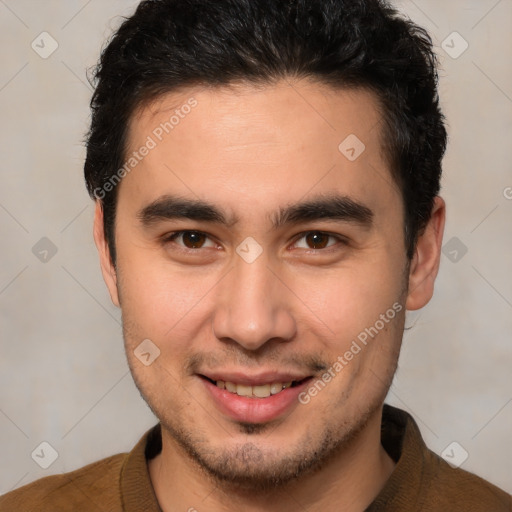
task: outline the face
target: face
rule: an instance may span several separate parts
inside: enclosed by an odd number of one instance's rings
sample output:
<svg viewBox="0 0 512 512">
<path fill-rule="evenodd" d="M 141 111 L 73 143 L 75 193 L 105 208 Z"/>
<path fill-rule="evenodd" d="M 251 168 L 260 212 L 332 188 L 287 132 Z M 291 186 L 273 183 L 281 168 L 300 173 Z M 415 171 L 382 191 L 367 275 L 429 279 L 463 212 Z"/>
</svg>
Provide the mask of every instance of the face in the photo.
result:
<svg viewBox="0 0 512 512">
<path fill-rule="evenodd" d="M 319 466 L 356 434 L 381 407 L 395 370 L 403 329 L 405 309 L 421 307 L 430 298 L 427 275 L 435 274 L 435 250 L 408 266 L 404 247 L 402 197 L 393 182 L 382 150 L 381 125 L 376 99 L 366 91 L 336 91 L 310 82 L 280 83 L 260 89 L 253 86 L 194 90 L 166 95 L 133 116 L 129 137 L 128 157 L 138 150 L 137 162 L 120 183 L 116 221 L 117 264 L 112 268 L 102 231 L 99 207 L 95 226 L 105 278 L 113 300 L 122 307 L 127 358 L 137 386 L 162 424 L 165 438 L 217 477 L 232 482 L 281 482 Z M 421 266 L 426 261 L 434 262 L 428 269 Z"/>
</svg>

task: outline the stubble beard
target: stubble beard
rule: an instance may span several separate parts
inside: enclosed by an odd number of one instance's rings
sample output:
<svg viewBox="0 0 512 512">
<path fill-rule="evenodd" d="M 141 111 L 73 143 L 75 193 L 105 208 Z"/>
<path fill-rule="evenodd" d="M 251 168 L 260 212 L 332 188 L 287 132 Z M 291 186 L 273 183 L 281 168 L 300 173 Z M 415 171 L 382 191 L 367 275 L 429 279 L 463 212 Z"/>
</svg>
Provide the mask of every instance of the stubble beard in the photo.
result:
<svg viewBox="0 0 512 512">
<path fill-rule="evenodd" d="M 228 491 L 240 492 L 246 494 L 283 490 L 288 485 L 319 471 L 346 449 L 365 428 L 382 405 L 386 394 L 376 396 L 356 418 L 347 418 L 343 424 L 337 423 L 333 425 L 332 418 L 327 417 L 317 424 L 323 425 L 322 431 L 307 431 L 293 447 L 287 447 L 286 452 L 276 456 L 275 450 L 264 450 L 259 445 L 259 440 L 265 441 L 266 437 L 271 435 L 276 425 L 268 424 L 237 423 L 240 433 L 253 438 L 230 448 L 214 447 L 206 435 L 200 433 L 203 429 L 194 428 L 192 424 L 189 428 L 175 416 L 171 417 L 167 414 L 147 395 L 135 378 L 134 381 L 141 395 L 160 422 L 162 429 L 162 436 L 167 436 L 178 451 L 192 462 L 200 472 L 214 484 Z M 343 402 L 336 405 L 343 408 Z"/>
<path fill-rule="evenodd" d="M 194 421 L 189 417 L 189 429 L 177 410 L 173 415 L 168 414 L 169 408 L 164 405 L 159 407 L 157 398 L 148 396 L 132 367 L 132 361 L 127 358 L 134 381 L 141 395 L 161 424 L 162 434 L 172 440 L 176 448 L 189 458 L 204 475 L 223 488 L 248 493 L 282 489 L 291 483 L 319 471 L 349 446 L 365 428 L 374 416 L 381 408 L 392 382 L 397 367 L 400 344 L 398 343 L 393 359 L 380 377 L 380 389 L 362 409 L 360 405 L 357 417 L 346 418 L 335 423 L 329 410 L 325 411 L 323 421 L 319 421 L 318 425 L 323 425 L 322 430 L 313 432 L 307 430 L 302 439 L 285 453 L 275 457 L 275 450 L 266 452 L 258 444 L 258 438 L 265 440 L 265 436 L 270 436 L 276 425 L 270 424 L 237 423 L 240 433 L 255 438 L 230 448 L 214 448 L 206 435 L 199 433 L 203 429 L 194 428 Z M 332 408 L 342 408 L 350 396 L 352 389 L 344 390 L 344 395 Z M 129 342 L 125 335 L 125 346 L 128 350 Z M 406 285 L 401 293 L 406 293 Z"/>
<path fill-rule="evenodd" d="M 314 473 L 325 467 L 327 463 L 339 454 L 366 425 L 369 418 L 364 417 L 360 423 L 347 430 L 340 437 L 340 432 L 330 428 L 325 428 L 321 434 L 314 439 L 310 436 L 305 436 L 302 441 L 286 454 L 277 459 L 269 453 L 265 453 L 258 445 L 258 439 L 253 442 L 246 442 L 240 446 L 216 453 L 207 453 L 197 450 L 201 446 L 193 441 L 190 437 L 171 430 L 168 426 L 164 426 L 167 430 L 198 466 L 204 472 L 217 483 L 229 488 L 249 492 L 266 492 L 284 488 L 289 484 Z M 247 425 L 241 425 L 240 430 L 245 433 L 248 431 Z M 262 430 L 259 424 L 255 430 Z"/>
</svg>

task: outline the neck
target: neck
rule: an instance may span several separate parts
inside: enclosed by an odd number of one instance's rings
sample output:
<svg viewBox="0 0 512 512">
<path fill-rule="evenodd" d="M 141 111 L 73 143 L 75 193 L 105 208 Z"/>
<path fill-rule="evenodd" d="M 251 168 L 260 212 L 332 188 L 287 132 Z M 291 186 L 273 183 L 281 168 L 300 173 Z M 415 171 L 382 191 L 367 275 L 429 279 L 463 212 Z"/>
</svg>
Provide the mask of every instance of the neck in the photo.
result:
<svg viewBox="0 0 512 512">
<path fill-rule="evenodd" d="M 148 463 L 152 483 L 161 508 L 165 512 L 177 510 L 207 510 L 211 512 L 224 512 L 242 510 L 249 512 L 289 512 L 304 509 L 310 511 L 334 512 L 342 510 L 346 512 L 361 512 L 369 506 L 384 486 L 392 472 L 395 464 L 383 448 L 380 441 L 380 433 L 382 408 L 380 408 L 359 433 L 317 472 L 302 476 L 288 485 L 268 491 L 235 488 L 213 480 L 176 444 L 173 438 L 162 427 L 162 452 Z"/>
</svg>

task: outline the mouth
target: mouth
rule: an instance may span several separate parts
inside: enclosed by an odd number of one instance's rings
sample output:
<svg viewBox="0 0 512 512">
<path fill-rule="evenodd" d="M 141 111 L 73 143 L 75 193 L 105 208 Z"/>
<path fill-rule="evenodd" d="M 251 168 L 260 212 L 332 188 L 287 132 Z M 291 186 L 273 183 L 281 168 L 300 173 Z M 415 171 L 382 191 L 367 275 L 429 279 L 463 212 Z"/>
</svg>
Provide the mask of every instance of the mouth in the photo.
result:
<svg viewBox="0 0 512 512">
<path fill-rule="evenodd" d="M 311 379 L 311 377 L 306 377 L 299 380 L 292 380 L 285 382 L 274 382 L 256 385 L 251 385 L 221 380 L 214 380 L 201 374 L 200 377 L 217 386 L 219 389 L 228 391 L 228 392 L 242 397 L 263 399 L 280 393 L 284 390 L 290 388 L 298 387 L 306 381 Z"/>
<path fill-rule="evenodd" d="M 261 424 L 270 422 L 291 414 L 299 404 L 299 395 L 309 384 L 313 377 L 278 373 L 269 373 L 255 377 L 249 377 L 241 373 L 225 374 L 219 374 L 212 375 L 196 374 L 203 383 L 207 393 L 216 409 L 224 416 L 229 419 L 238 422 Z"/>
</svg>

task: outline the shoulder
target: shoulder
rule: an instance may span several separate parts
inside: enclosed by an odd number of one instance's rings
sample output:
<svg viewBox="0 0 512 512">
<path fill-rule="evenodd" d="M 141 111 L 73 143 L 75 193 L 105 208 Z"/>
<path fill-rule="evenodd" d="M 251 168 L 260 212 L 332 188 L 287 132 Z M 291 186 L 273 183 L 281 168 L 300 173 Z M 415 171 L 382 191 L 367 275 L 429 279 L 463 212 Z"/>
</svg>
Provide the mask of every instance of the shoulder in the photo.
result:
<svg viewBox="0 0 512 512">
<path fill-rule="evenodd" d="M 379 511 L 408 512 L 412 510 L 426 512 L 438 511 L 463 512 L 512 512 L 512 497 L 504 491 L 487 481 L 463 469 L 453 467 L 441 457 L 427 447 L 422 437 L 418 426 L 411 415 L 404 411 L 385 404 L 382 421 L 382 444 L 390 456 L 397 463 L 394 470 L 385 486 L 368 511 Z"/>
<path fill-rule="evenodd" d="M 512 496 L 489 482 L 471 473 L 460 468 L 454 468 L 436 454 L 428 450 L 427 465 L 430 475 L 429 483 L 424 494 L 425 505 L 435 504 L 441 510 L 463 510 L 467 512 L 482 512 L 486 511 L 501 512 L 512 512 Z"/>
<path fill-rule="evenodd" d="M 101 510 L 107 512 L 116 512 L 121 510 L 120 473 L 127 454 L 118 454 L 93 463 L 72 472 L 50 476 L 40 479 L 0 497 L 0 512 L 34 512 L 44 510 L 50 510 L 54 512 L 69 512 L 79 510 L 84 512 Z"/>
</svg>

